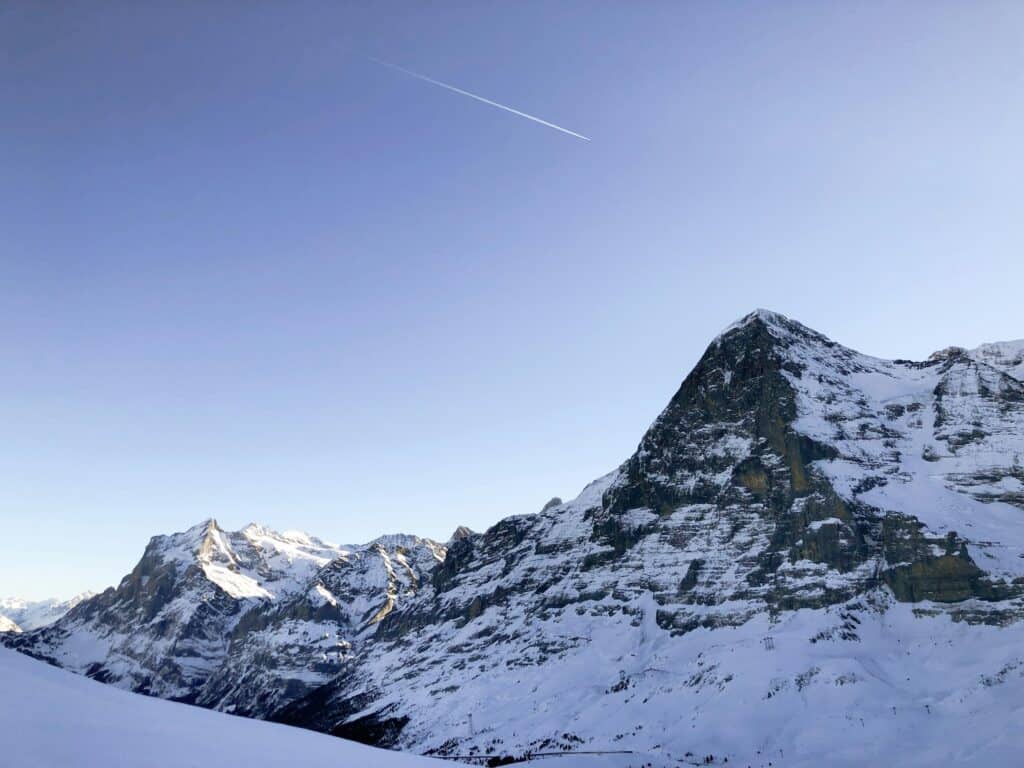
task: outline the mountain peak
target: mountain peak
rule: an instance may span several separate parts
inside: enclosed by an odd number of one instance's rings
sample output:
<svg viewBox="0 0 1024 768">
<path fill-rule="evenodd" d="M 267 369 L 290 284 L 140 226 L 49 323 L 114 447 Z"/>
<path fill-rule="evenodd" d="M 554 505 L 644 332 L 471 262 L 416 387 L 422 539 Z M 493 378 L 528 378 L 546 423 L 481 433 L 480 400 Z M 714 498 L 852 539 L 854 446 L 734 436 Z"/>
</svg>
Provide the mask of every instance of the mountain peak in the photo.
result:
<svg viewBox="0 0 1024 768">
<path fill-rule="evenodd" d="M 828 342 L 827 338 L 822 334 L 807 326 L 780 313 L 763 308 L 754 310 L 738 320 L 732 323 L 720 332 L 709 346 L 714 347 L 719 345 L 724 341 L 746 332 L 752 327 L 760 327 L 776 338 L 798 337 L 814 339 L 820 342 Z"/>
<path fill-rule="evenodd" d="M 927 362 L 933 362 L 942 361 L 951 358 L 966 355 L 967 351 L 965 348 L 958 346 L 950 346 L 934 352 L 927 358 Z"/>
<path fill-rule="evenodd" d="M 762 308 L 758 308 L 738 319 L 725 328 L 718 336 L 720 337 L 725 336 L 734 331 L 748 326 L 756 322 L 771 326 L 784 326 L 793 322 L 790 318 L 775 311 Z"/>
<path fill-rule="evenodd" d="M 455 530 L 448 540 L 449 544 L 468 537 L 474 535 L 474 532 L 466 526 L 460 525 Z"/>
<path fill-rule="evenodd" d="M 173 537 L 180 536 L 192 539 L 200 539 L 204 536 L 208 535 L 211 531 L 220 531 L 219 526 L 215 518 L 209 517 L 191 526 L 185 530 L 177 533 L 159 535 L 153 538 Z"/>
<path fill-rule="evenodd" d="M 967 352 L 968 356 L 977 361 L 985 363 L 1000 370 L 1018 380 L 1024 381 L 1024 338 L 1012 341 L 994 342 L 983 344 Z"/>
</svg>

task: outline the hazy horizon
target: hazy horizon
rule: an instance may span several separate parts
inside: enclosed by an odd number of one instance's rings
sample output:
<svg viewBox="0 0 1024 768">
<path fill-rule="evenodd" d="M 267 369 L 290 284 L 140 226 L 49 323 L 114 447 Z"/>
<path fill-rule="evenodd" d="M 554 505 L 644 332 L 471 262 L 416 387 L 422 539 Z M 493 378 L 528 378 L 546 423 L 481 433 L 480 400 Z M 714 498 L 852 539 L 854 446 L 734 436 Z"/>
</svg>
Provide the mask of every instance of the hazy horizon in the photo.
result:
<svg viewBox="0 0 1024 768">
<path fill-rule="evenodd" d="M 567 498 L 626 458 L 718 331 L 759 306 L 781 312 L 852 348 L 878 357 L 923 359 L 940 348 L 1022 338 L 1024 128 L 1022 7 L 1016 3 L 706 4 L 605 5 L 519 2 L 482 5 L 230 6 L 9 4 L 0 10 L 2 68 L 0 309 L 5 437 L 0 455 L 0 596 L 62 597 L 115 584 L 134 566 L 148 539 L 214 517 L 229 530 L 253 521 L 346 544 L 397 531 L 444 539 L 460 524 L 480 531 L 507 515 L 535 512 L 552 496 Z M 578 133 L 588 142 L 374 63 L 373 56 Z"/>
</svg>

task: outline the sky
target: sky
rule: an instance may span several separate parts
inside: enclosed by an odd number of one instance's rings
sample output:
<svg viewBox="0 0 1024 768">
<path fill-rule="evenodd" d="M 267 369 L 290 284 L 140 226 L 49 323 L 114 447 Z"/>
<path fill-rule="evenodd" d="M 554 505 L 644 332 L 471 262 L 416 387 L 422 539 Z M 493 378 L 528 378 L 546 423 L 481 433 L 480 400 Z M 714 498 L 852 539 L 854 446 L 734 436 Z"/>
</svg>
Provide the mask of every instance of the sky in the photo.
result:
<svg viewBox="0 0 1024 768">
<path fill-rule="evenodd" d="M 535 512 L 553 495 L 568 498 L 625 459 L 717 332 L 757 306 L 782 312 L 857 350 L 884 357 L 921 358 L 942 347 L 1024 337 L 1024 6 L 1017 2 L 764 2 L 126 3 L 34 3 L 23 0 L 0 5 L 0 594 L 42 599 L 112 586 L 133 567 L 149 538 L 213 517 L 230 530 L 254 521 L 350 544 L 399 530 L 445 540 L 458 524 L 482 530 L 507 515 Z M 588 142 L 376 63 L 376 57 L 588 136 Z"/>
</svg>

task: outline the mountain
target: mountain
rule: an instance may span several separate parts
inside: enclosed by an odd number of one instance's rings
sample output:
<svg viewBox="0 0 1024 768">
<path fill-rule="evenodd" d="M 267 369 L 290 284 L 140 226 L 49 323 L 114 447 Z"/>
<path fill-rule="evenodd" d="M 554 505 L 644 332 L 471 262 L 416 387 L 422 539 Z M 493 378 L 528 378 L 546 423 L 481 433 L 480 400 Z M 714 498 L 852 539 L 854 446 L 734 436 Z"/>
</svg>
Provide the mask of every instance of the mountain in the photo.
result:
<svg viewBox="0 0 1024 768">
<path fill-rule="evenodd" d="M 0 633 L 22 633 L 20 626 L 5 616 L 0 616 Z"/>
<path fill-rule="evenodd" d="M 225 536 L 242 552 L 246 534 L 224 534 L 212 523 L 188 533 L 173 558 L 154 544 L 121 586 L 79 606 L 51 628 L 5 639 L 22 650 L 125 687 L 314 729 L 374 744 L 431 754 L 513 756 L 550 751 L 634 751 L 653 766 L 705 761 L 746 765 L 857 765 L 895 758 L 900 765 L 963 764 L 1012 765 L 1024 738 L 1011 724 L 1024 715 L 1024 401 L 1019 342 L 942 350 L 924 361 L 882 360 L 853 351 L 784 316 L 760 310 L 731 325 L 713 342 L 627 460 L 567 503 L 547 504 L 540 513 L 506 518 L 481 534 L 462 530 L 445 547 L 411 538 L 346 551 L 286 579 L 294 588 L 277 590 L 247 556 L 219 554 Z M 202 565 L 203 551 L 222 565 L 213 575 Z M 188 623 L 173 618 L 188 607 Z"/>
<path fill-rule="evenodd" d="M 18 598 L 6 598 L 0 599 L 0 622 L 5 618 L 11 623 L 15 624 L 23 630 L 32 630 L 51 624 L 56 621 L 78 604 L 92 597 L 94 593 L 86 591 L 68 600 L 49 599 L 40 601 L 29 601 Z M 1 628 L 0 631 L 8 631 Z"/>
<path fill-rule="evenodd" d="M 254 523 L 237 532 L 226 532 L 212 518 L 182 533 L 152 538 L 136 568 L 114 588 L 78 605 L 54 625 L 9 640 L 14 647 L 68 669 L 134 691 L 243 714 L 262 715 L 330 679 L 358 636 L 373 632 L 382 618 L 416 591 L 421 575 L 444 557 L 444 547 L 413 536 L 388 536 L 359 547 L 338 547 L 298 532 L 278 533 Z"/>
<path fill-rule="evenodd" d="M 442 768 L 449 763 L 375 749 L 297 729 L 245 719 L 138 696 L 90 681 L 0 648 L 0 680 L 4 680 L 0 704 L 0 763 L 8 767 L 31 768 L 133 766 L 137 768 L 192 768 L 198 765 L 243 765 L 258 768 L 284 768 L 297 765 L 347 765 L 371 768 Z"/>
<path fill-rule="evenodd" d="M 1015 341 L 984 344 L 972 350 L 965 351 L 966 355 L 972 359 L 992 366 L 1019 380 L 1024 380 L 1024 339 Z"/>
<path fill-rule="evenodd" d="M 906 723 L 891 712 L 931 712 L 937 736 L 982 702 L 989 689 L 977 681 L 1013 679 L 1019 692 L 1024 659 L 1016 649 L 1024 613 L 1024 478 L 1018 457 L 1024 454 L 1024 386 L 1007 368 L 954 349 L 923 363 L 881 360 L 854 352 L 787 318 L 760 310 L 732 326 L 715 340 L 627 461 L 571 502 L 535 515 L 504 520 L 484 534 L 457 541 L 417 601 L 384 623 L 376 637 L 336 680 L 278 717 L 342 735 L 440 754 L 489 746 L 512 755 L 548 747 L 633 745 L 682 757 L 688 751 L 749 759 L 772 748 L 793 753 L 807 737 L 808 708 L 835 727 L 857 713 L 867 743 L 850 747 L 856 763 L 864 751 L 889 745 Z M 987 646 L 983 659 L 962 652 L 959 645 L 972 636 Z"/>
</svg>

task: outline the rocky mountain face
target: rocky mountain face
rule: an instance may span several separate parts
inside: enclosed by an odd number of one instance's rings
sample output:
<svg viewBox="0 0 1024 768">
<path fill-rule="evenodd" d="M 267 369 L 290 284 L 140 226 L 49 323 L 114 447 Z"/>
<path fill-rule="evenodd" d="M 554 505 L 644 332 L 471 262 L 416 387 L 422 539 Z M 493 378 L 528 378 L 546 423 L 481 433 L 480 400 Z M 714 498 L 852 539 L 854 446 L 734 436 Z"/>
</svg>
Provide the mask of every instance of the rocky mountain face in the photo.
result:
<svg viewBox="0 0 1024 768">
<path fill-rule="evenodd" d="M 243 714 L 264 715 L 330 679 L 359 636 L 373 632 L 381 619 L 416 593 L 424 574 L 445 556 L 442 545 L 412 536 L 387 536 L 360 547 L 337 547 L 295 531 L 281 534 L 254 524 L 238 532 L 225 532 L 211 519 L 182 533 L 152 538 L 136 568 L 116 587 L 78 605 L 54 625 L 7 640 L 17 649 L 97 679 L 139 692 Z"/>
<path fill-rule="evenodd" d="M 21 630 L 32 630 L 51 624 L 56 621 L 81 602 L 92 597 L 94 593 L 90 592 L 84 592 L 68 600 L 49 599 L 38 601 L 31 601 L 18 598 L 6 598 L 0 599 L 0 631 L 14 631 L 10 629 L 3 629 L 4 626 L 16 626 Z"/>
<path fill-rule="evenodd" d="M 967 755 L 991 743 L 1005 717 L 1024 716 L 1024 341 L 945 350 L 922 362 L 880 360 L 852 351 L 783 316 L 758 310 L 727 329 L 712 344 L 626 461 L 566 504 L 554 499 L 537 514 L 508 518 L 481 534 L 461 529 L 446 547 L 407 536 L 340 551 L 309 538 L 294 542 L 268 533 L 224 534 L 213 522 L 176 536 L 154 539 L 138 567 L 117 588 L 86 602 L 49 629 L 7 638 L 22 649 L 118 685 L 230 711 L 292 723 L 379 745 L 443 755 L 515 755 L 554 750 L 624 750 L 660 755 L 668 766 L 706 756 L 747 765 L 825 754 L 834 762 L 884 759 L 896 741 L 924 760 L 957 729 Z"/>
</svg>

